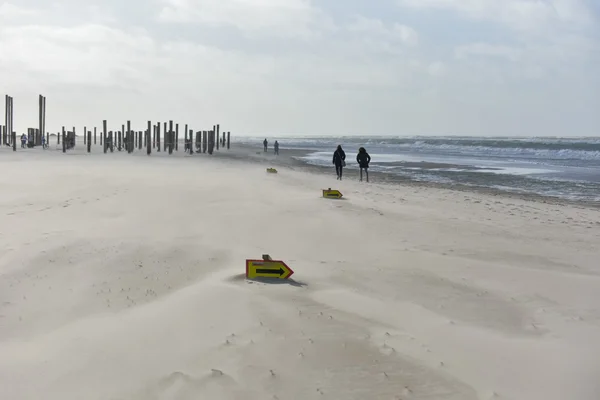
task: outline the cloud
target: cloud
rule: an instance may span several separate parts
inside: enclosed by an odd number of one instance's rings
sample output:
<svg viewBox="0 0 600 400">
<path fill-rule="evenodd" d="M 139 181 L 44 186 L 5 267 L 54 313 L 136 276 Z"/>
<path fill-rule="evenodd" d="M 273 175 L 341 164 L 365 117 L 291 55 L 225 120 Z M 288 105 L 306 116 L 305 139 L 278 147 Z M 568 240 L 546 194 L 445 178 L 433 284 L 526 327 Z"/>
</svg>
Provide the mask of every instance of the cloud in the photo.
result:
<svg viewBox="0 0 600 400">
<path fill-rule="evenodd" d="M 266 32 L 270 34 L 298 36 L 312 36 L 317 25 L 327 24 L 327 18 L 308 0 L 171 0 L 161 0 L 164 5 L 157 16 L 160 22 L 175 23 L 202 24 L 217 27 L 232 27 L 247 33 L 257 33 Z"/>
<path fill-rule="evenodd" d="M 367 18 L 359 15 L 355 17 L 354 21 L 348 24 L 345 28 L 351 32 L 356 32 L 375 37 L 377 40 L 381 40 L 387 42 L 401 42 L 408 45 L 415 46 L 418 44 L 418 34 L 413 28 L 399 23 L 395 23 L 388 26 L 380 19 L 371 18 Z"/>
<path fill-rule="evenodd" d="M 523 130 L 556 134 L 597 132 L 600 82 L 595 70 L 598 60 L 598 38 L 593 22 L 598 15 L 580 5 L 554 0 L 554 11 L 545 5 L 525 4 L 527 0 L 507 0 L 505 10 L 496 1 L 402 0 L 375 3 L 364 0 L 341 3 L 304 0 L 141 0 L 96 2 L 89 0 L 25 0 L 0 6 L 0 86 L 15 98 L 15 127 L 19 129 L 36 125 L 37 94 L 47 95 L 48 127 L 57 131 L 62 125 L 97 126 L 105 118 L 117 126 L 129 119 L 142 128 L 148 120 L 175 120 L 201 129 L 219 122 L 233 132 L 264 135 L 269 133 L 344 134 L 349 132 L 410 134 L 445 133 L 527 134 Z M 565 123 L 543 117 L 550 110 L 559 110 Z M 537 16 L 530 7 L 541 7 Z"/>
<path fill-rule="evenodd" d="M 577 29 L 588 27 L 594 23 L 594 19 L 584 0 L 495 0 L 396 0 L 400 6 L 421 9 L 434 9 L 454 11 L 473 19 L 497 22 L 516 30 L 534 32 L 547 32 L 558 25 L 568 25 Z"/>
<path fill-rule="evenodd" d="M 456 47 L 454 52 L 456 57 L 460 59 L 476 56 L 482 56 L 500 58 L 504 58 L 511 61 L 518 61 L 521 55 L 521 51 L 513 47 L 502 45 L 495 45 L 487 43 L 471 43 L 473 44 L 463 45 Z"/>
<path fill-rule="evenodd" d="M 16 20 L 25 17 L 30 17 L 38 14 L 38 11 L 34 9 L 15 6 L 13 3 L 5 2 L 0 5 L 0 18 L 5 22 L 15 21 Z"/>
</svg>

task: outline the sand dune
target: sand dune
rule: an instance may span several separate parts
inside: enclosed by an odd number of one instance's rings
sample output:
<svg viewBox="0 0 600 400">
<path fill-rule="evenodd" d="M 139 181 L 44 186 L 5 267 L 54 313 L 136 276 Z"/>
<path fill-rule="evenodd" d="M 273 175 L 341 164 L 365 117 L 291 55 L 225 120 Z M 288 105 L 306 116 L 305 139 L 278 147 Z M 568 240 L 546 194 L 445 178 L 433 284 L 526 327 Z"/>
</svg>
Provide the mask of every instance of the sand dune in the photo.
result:
<svg viewBox="0 0 600 400">
<path fill-rule="evenodd" d="M 600 262 L 600 214 L 597 210 L 429 188 L 366 184 L 279 167 L 279 174 L 265 174 L 265 163 L 245 163 L 225 157 L 107 154 L 68 154 L 1 151 L 0 156 L 0 318 L 0 399 L 141 399 L 457 399 L 595 400 L 600 398 Z M 244 260 L 267 254 L 284 260 L 295 270 L 294 281 L 277 284 L 250 282 L 243 278 Z M 343 190 L 345 201 L 322 200 L 319 189 L 333 186 Z"/>
</svg>

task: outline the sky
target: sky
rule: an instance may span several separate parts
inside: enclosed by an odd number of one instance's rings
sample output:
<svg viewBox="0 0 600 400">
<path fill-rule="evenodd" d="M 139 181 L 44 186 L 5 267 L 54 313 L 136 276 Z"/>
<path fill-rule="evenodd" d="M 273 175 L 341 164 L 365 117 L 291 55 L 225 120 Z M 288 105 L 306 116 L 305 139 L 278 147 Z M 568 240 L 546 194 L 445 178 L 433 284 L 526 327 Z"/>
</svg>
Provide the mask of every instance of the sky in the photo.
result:
<svg viewBox="0 0 600 400">
<path fill-rule="evenodd" d="M 452 135 L 600 136 L 600 0 L 103 0 L 16 0 L 0 2 L 0 93 L 13 96 L 15 131 L 37 126 L 38 94 L 46 96 L 46 130 L 57 133 L 62 127 L 101 127 L 103 118 L 113 130 L 130 119 L 134 129 L 144 130 L 148 121 L 172 121 L 196 130 L 206 130 L 217 124 L 234 135 L 270 136 L 309 135 Z"/>
</svg>

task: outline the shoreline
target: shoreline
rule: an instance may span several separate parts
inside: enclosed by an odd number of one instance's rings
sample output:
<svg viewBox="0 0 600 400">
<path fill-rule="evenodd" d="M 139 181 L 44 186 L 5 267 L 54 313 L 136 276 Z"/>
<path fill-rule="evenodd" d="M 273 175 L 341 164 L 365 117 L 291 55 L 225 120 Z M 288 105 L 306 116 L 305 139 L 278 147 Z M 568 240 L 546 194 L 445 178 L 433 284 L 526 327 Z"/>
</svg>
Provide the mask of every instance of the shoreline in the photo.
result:
<svg viewBox="0 0 600 400">
<path fill-rule="evenodd" d="M 553 196 L 546 196 L 534 193 L 518 193 L 500 189 L 487 187 L 420 181 L 413 180 L 404 176 L 374 171 L 370 171 L 369 176 L 373 183 L 425 188 L 434 188 L 469 193 L 476 193 L 490 196 L 556 205 L 567 205 L 595 209 L 600 209 L 600 202 L 567 199 Z M 215 152 L 214 156 L 231 158 L 240 161 L 246 160 L 257 163 L 270 163 L 270 165 L 300 170 L 321 175 L 331 175 L 335 180 L 335 169 L 311 164 L 299 159 L 318 151 L 305 149 L 280 149 L 280 154 L 276 157 L 271 151 L 265 154 L 261 148 L 246 144 L 237 144 L 227 153 Z M 349 180 L 358 179 L 358 169 L 345 167 L 344 176 L 350 171 Z M 411 162 L 409 164 L 420 164 Z"/>
<path fill-rule="evenodd" d="M 415 180 L 400 175 L 375 171 L 370 171 L 369 175 L 371 180 L 370 184 L 379 184 L 420 188 L 428 188 L 454 191 L 464 193 L 474 193 L 494 197 L 554 205 L 566 205 L 575 207 L 588 208 L 596 210 L 600 209 L 600 201 L 573 200 L 559 197 L 524 192 L 520 193 L 496 188 L 466 185 L 457 183 L 445 183 Z M 232 143 L 231 150 L 215 150 L 212 156 L 205 154 L 196 154 L 191 157 L 211 157 L 227 159 L 237 162 L 246 162 L 267 164 L 271 166 L 287 168 L 293 170 L 303 171 L 322 176 L 329 175 L 332 179 L 332 186 L 335 178 L 335 170 L 333 166 L 329 167 L 314 165 L 299 159 L 318 151 L 309 149 L 289 149 L 281 148 L 279 156 L 274 156 L 272 149 L 266 154 L 262 151 L 262 147 L 246 144 Z M 171 155 L 165 152 L 157 152 L 153 148 L 151 157 L 190 157 L 183 149 L 183 142 L 179 141 L 180 149 Z M 344 181 L 358 180 L 358 168 L 346 167 L 344 173 Z M 74 155 L 84 156 L 88 155 L 83 144 L 78 144 L 75 149 L 69 150 L 65 156 Z M 35 149 L 19 149 L 19 152 L 30 153 L 61 151 L 51 143 L 49 150 Z M 428 168 L 439 168 L 439 164 L 424 162 L 408 162 L 404 165 L 418 165 L 429 164 Z M 98 150 L 102 151 L 101 145 L 97 144 L 92 147 L 92 155 L 98 155 Z M 136 149 L 133 156 L 146 156 L 145 151 L 140 151 Z M 0 154 L 4 152 L 13 154 L 12 149 L 0 149 Z M 114 155 L 120 153 L 115 149 Z"/>
</svg>

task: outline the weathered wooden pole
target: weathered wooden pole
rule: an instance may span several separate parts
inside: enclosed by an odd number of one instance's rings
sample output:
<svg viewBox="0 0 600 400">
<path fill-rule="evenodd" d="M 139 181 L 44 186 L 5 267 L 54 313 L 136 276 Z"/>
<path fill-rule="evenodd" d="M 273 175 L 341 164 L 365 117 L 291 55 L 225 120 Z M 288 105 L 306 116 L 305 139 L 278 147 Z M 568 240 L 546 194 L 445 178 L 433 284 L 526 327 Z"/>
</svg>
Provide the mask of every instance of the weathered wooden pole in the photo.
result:
<svg viewBox="0 0 600 400">
<path fill-rule="evenodd" d="M 116 134 L 113 133 L 113 131 L 110 131 L 109 135 L 110 151 L 112 154 L 114 151 L 114 144 L 115 140 L 114 139 L 116 135 Z"/>
<path fill-rule="evenodd" d="M 108 150 L 106 141 L 107 137 L 107 121 L 105 120 L 103 120 L 103 133 L 101 137 L 101 144 L 103 144 L 103 149 L 105 154 L 107 153 L 107 149 Z"/>
<path fill-rule="evenodd" d="M 174 146 L 174 139 L 173 122 L 171 119 L 169 122 L 169 142 L 168 146 L 169 154 L 172 154 Z"/>
<path fill-rule="evenodd" d="M 87 152 L 90 153 L 91 153 L 91 131 L 87 131 L 86 135 L 87 137 Z M 85 129 L 84 130 L 85 132 Z"/>
<path fill-rule="evenodd" d="M 188 135 L 187 124 L 186 124 L 184 132 L 184 149 L 186 153 L 188 150 Z"/>
<path fill-rule="evenodd" d="M 143 144 L 145 148 L 147 145 L 147 143 L 149 136 L 147 133 L 150 131 L 145 131 L 144 137 L 144 141 Z"/>
<path fill-rule="evenodd" d="M 75 127 L 73 127 L 73 132 L 72 130 L 73 136 L 73 142 L 72 147 L 73 149 L 76 145 L 76 134 Z"/>
<path fill-rule="evenodd" d="M 160 152 L 161 150 L 161 136 L 160 138 L 161 132 L 161 124 L 159 121 L 157 124 L 157 138 L 156 142 L 157 146 L 157 152 Z"/>
<path fill-rule="evenodd" d="M 45 130 L 46 124 L 45 125 L 46 120 L 46 98 L 47 97 L 43 96 L 43 101 L 42 124 L 42 135 L 47 134 L 46 129 Z M 46 144 L 48 145 L 48 140 L 46 140 Z"/>
<path fill-rule="evenodd" d="M 207 152 L 208 140 L 208 131 L 203 131 L 202 134 L 202 152 L 205 153 Z"/>
<path fill-rule="evenodd" d="M 163 151 L 167 152 L 167 145 L 169 141 L 169 134 L 167 128 L 167 122 L 164 122 L 163 131 L 164 135 L 163 136 L 164 139 L 163 144 Z"/>
<path fill-rule="evenodd" d="M 130 153 L 132 152 L 132 138 L 133 140 L 131 129 L 131 123 L 129 119 L 126 124 L 127 124 L 127 152 Z"/>
<path fill-rule="evenodd" d="M 57 145 L 60 145 L 61 143 L 61 134 L 60 130 L 57 134 Z"/>
<path fill-rule="evenodd" d="M 88 127 L 84 126 L 84 145 L 87 144 L 87 128 Z"/>
<path fill-rule="evenodd" d="M 66 151 L 66 137 L 65 128 L 63 125 L 62 130 L 62 150 L 64 154 Z"/>
<path fill-rule="evenodd" d="M 12 133 L 13 151 L 16 151 L 16 141 L 17 143 L 16 136 L 16 132 L 14 129 L 14 108 L 13 99 L 11 95 L 10 100 L 10 130 Z"/>
<path fill-rule="evenodd" d="M 43 132 L 43 120 L 42 122 L 43 116 L 43 97 L 40 93 L 38 101 L 39 115 L 39 128 L 38 128 L 40 133 Z M 36 139 L 35 137 L 34 145 L 39 145 L 37 134 L 36 135 Z M 40 140 L 41 142 L 41 137 Z"/>
<path fill-rule="evenodd" d="M 229 151 L 230 147 L 230 133 L 228 130 L 227 135 L 227 148 Z"/>
<path fill-rule="evenodd" d="M 156 125 L 153 125 L 153 129 L 152 146 L 154 148 L 156 148 Z"/>
<path fill-rule="evenodd" d="M 213 149 L 214 151 L 215 142 L 215 138 L 217 142 L 217 144 L 216 142 L 217 150 L 219 150 L 219 125 L 213 125 L 213 137 L 212 135 L 213 143 Z"/>
<path fill-rule="evenodd" d="M 96 136 L 97 131 L 95 126 L 94 129 L 94 144 L 95 146 L 97 142 L 96 140 L 97 134 Z"/>
<path fill-rule="evenodd" d="M 184 145 L 184 150 L 187 149 L 187 145 L 188 141 L 187 143 L 188 129 L 188 124 L 185 124 L 185 131 L 184 129 L 185 138 L 184 143 L 186 143 L 186 145 Z"/>
<path fill-rule="evenodd" d="M 46 144 L 49 148 L 49 132 L 46 132 Z"/>
<path fill-rule="evenodd" d="M 174 143 L 175 147 L 175 151 L 178 151 L 178 140 L 179 131 L 178 126 L 179 128 L 178 122 L 175 126 L 175 138 Z"/>
<path fill-rule="evenodd" d="M 151 121 L 148 121 L 147 134 L 146 147 L 147 145 L 147 155 L 149 155 L 151 154 L 152 144 L 151 137 L 150 137 L 152 130 L 152 126 Z"/>
<path fill-rule="evenodd" d="M 13 111 L 13 107 L 14 105 L 12 96 L 8 96 L 8 102 L 9 106 L 8 115 L 8 130 L 12 141 L 13 151 L 16 151 L 16 133 L 14 130 L 13 121 L 14 123 L 13 116 L 14 116 Z"/>
<path fill-rule="evenodd" d="M 7 134 L 10 135 L 10 130 L 8 129 L 9 123 L 8 121 L 9 117 L 9 112 L 8 114 L 9 108 L 9 96 L 7 95 L 5 95 L 5 120 L 4 131 L 9 133 Z"/>
</svg>

